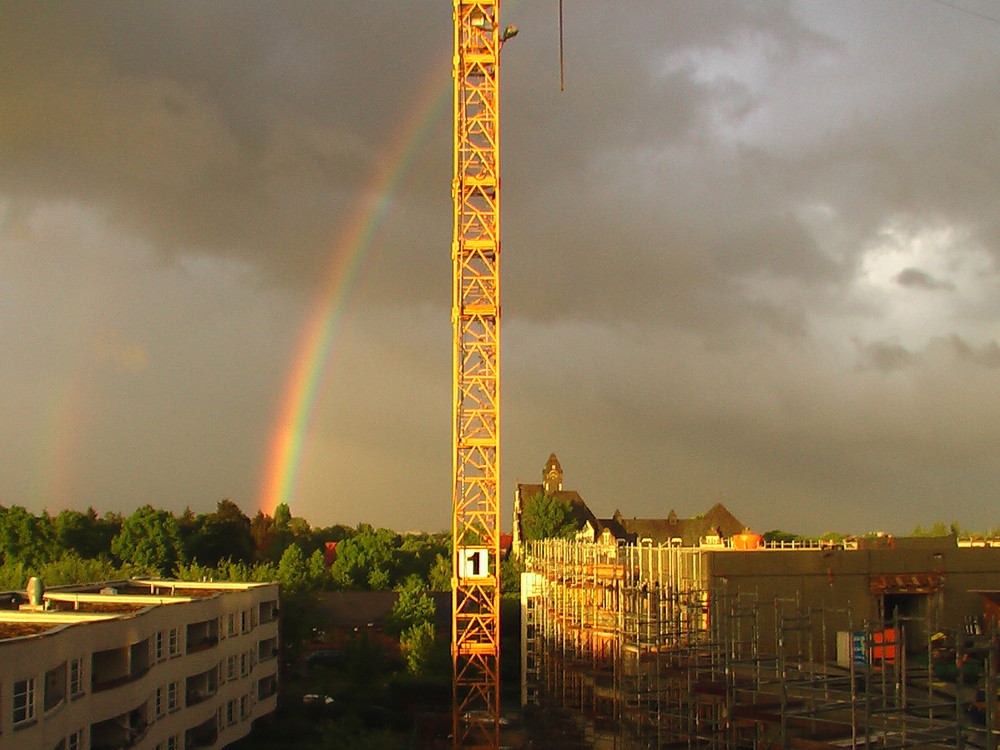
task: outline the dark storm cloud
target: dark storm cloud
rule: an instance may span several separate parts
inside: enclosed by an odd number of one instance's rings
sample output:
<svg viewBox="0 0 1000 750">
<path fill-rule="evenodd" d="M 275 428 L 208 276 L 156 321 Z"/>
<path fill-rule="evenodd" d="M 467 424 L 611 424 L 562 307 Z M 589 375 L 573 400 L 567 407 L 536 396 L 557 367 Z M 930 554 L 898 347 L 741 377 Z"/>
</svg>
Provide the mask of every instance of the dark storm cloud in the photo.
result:
<svg viewBox="0 0 1000 750">
<path fill-rule="evenodd" d="M 945 339 L 947 345 L 952 351 L 955 357 L 963 362 L 993 370 L 1000 368 L 1000 346 L 994 339 L 978 347 L 972 345 L 957 334 L 953 334 Z"/>
<path fill-rule="evenodd" d="M 936 279 L 931 275 L 919 269 L 910 267 L 903 270 L 896 277 L 897 283 L 904 287 L 927 290 L 931 291 L 938 290 L 945 290 L 952 291 L 956 288 L 953 283 L 946 281 Z"/>
<path fill-rule="evenodd" d="M 906 368 L 914 361 L 913 354 L 897 342 L 885 341 L 863 343 L 857 342 L 859 356 L 859 367 L 864 368 L 874 368 L 882 372 L 889 372 Z"/>
<path fill-rule="evenodd" d="M 945 493 L 966 525 L 987 525 L 980 497 L 996 483 L 996 403 L 1000 171 L 1000 72 L 995 29 L 937 3 L 627 2 L 580 0 L 565 5 L 566 91 L 559 92 L 556 2 L 505 0 L 504 21 L 522 29 L 503 51 L 505 480 L 535 478 L 549 452 L 557 451 L 574 486 L 600 511 L 698 513 L 720 498 L 755 525 L 825 532 L 832 506 L 845 509 L 841 530 L 863 531 L 908 517 L 929 524 Z M 61 4 L 6 0 L 0 30 L 0 241 L 0 343 L 5 354 L 0 382 L 18 397 L 1 411 L 5 454 L 18 456 L 0 491 L 32 485 L 16 468 L 40 463 L 64 374 L 86 360 L 90 404 L 78 428 L 80 495 L 99 504 L 147 487 L 141 502 L 186 505 L 204 486 L 251 504 L 288 368 L 334 243 L 373 199 L 370 189 L 404 138 L 413 146 L 342 309 L 304 449 L 297 513 L 322 523 L 368 521 L 401 527 L 447 526 L 451 124 L 448 110 L 403 132 L 431 93 L 449 97 L 451 10 L 447 0 L 113 1 Z M 24 502 L 51 503 L 56 495 L 37 489 Z"/>
<path fill-rule="evenodd" d="M 244 256 L 259 264 L 263 275 L 308 280 L 322 267 L 331 238 L 360 202 L 356 190 L 374 170 L 393 123 L 393 108 L 409 106 L 408 96 L 419 83 L 406 72 L 426 69 L 435 55 L 447 64 L 447 16 L 372 14 L 369 3 L 300 4 L 244 3 L 104 2 L 66 8 L 25 2 L 8 5 L 0 67 L 10 92 L 1 122 L 7 135 L 0 149 L 0 166 L 18 197 L 60 196 L 86 203 L 121 225 L 150 236 L 164 253 L 219 253 Z"/>
</svg>

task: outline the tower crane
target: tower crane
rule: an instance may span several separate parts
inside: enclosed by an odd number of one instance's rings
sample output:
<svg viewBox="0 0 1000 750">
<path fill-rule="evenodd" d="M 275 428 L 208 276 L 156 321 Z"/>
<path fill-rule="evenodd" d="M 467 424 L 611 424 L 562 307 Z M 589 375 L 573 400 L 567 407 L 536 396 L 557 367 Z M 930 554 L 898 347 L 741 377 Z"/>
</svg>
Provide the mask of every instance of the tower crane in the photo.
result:
<svg viewBox="0 0 1000 750">
<path fill-rule="evenodd" d="M 453 747 L 499 748 L 500 717 L 500 506 L 499 483 L 500 449 L 500 296 L 499 51 L 504 42 L 518 31 L 513 26 L 500 30 L 500 0 L 453 0 L 454 147 L 452 192 L 454 208 L 452 245 L 453 277 L 452 323 L 453 331 L 453 506 L 452 647 L 453 675 Z"/>
</svg>

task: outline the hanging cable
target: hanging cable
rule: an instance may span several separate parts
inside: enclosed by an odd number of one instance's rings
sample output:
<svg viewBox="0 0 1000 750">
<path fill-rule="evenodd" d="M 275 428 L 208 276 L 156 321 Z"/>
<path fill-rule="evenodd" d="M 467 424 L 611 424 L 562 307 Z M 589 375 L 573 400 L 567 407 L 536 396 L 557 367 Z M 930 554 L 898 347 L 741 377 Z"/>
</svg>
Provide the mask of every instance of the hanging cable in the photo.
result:
<svg viewBox="0 0 1000 750">
<path fill-rule="evenodd" d="M 558 26 L 559 30 L 559 57 L 560 79 L 560 90 L 565 91 L 564 64 L 563 22 L 563 0 L 559 0 L 558 4 L 559 20 Z"/>
</svg>

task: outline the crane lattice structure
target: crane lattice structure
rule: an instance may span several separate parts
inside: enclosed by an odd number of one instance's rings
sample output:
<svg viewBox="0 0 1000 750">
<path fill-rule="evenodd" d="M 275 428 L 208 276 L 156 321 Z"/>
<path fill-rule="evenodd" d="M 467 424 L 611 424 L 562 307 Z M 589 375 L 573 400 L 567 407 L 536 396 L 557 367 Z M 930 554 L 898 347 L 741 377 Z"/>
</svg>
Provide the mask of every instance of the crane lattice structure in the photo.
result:
<svg viewBox="0 0 1000 750">
<path fill-rule="evenodd" d="M 499 31 L 500 0 L 453 1 L 454 51 L 454 172 L 452 190 L 455 209 L 452 246 L 453 270 L 453 576 L 452 595 L 453 721 L 454 747 L 499 747 L 500 565 L 500 506 L 499 483 L 500 447 L 500 300 L 499 53 L 502 43 L 516 30 Z"/>
</svg>

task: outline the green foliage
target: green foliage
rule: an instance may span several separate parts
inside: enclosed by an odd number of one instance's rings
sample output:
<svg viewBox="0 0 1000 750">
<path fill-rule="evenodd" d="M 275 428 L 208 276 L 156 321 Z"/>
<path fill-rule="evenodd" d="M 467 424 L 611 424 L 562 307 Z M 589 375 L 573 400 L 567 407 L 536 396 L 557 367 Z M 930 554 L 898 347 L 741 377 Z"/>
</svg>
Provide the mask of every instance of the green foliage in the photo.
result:
<svg viewBox="0 0 1000 750">
<path fill-rule="evenodd" d="M 924 530 L 920 524 L 916 525 L 911 535 L 917 537 L 942 537 L 951 535 L 962 536 L 968 533 L 961 529 L 957 521 L 953 521 L 950 525 L 940 520 L 934 522 L 929 529 Z"/>
<path fill-rule="evenodd" d="M 38 576 L 48 586 L 95 582 L 128 578 L 144 572 L 131 566 L 116 567 L 107 557 L 88 559 L 84 559 L 72 551 L 68 551 L 61 558 L 36 565 L 28 566 L 19 561 L 9 561 L 0 566 L 0 590 L 19 590 L 24 589 L 30 576 Z"/>
<path fill-rule="evenodd" d="M 73 510 L 63 510 L 54 519 L 55 531 L 59 546 L 62 550 L 72 551 L 82 558 L 96 558 L 109 552 L 111 541 L 121 529 L 121 518 L 112 516 L 100 519 L 93 507 L 89 507 L 86 513 Z"/>
<path fill-rule="evenodd" d="M 394 552 L 396 575 L 401 580 L 411 575 L 420 575 L 427 579 L 430 569 L 434 566 L 439 555 L 445 555 L 450 559 L 450 534 L 411 534 L 403 538 L 402 542 Z"/>
<path fill-rule="evenodd" d="M 42 564 L 55 556 L 58 549 L 55 528 L 49 515 L 43 512 L 38 518 L 22 507 L 15 505 L 8 509 L 0 505 L 0 563 L 13 562 L 20 562 L 27 566 Z"/>
<path fill-rule="evenodd" d="M 248 562 L 253 562 L 256 545 L 252 534 L 250 520 L 232 500 L 224 499 L 218 502 L 215 513 L 200 515 L 196 518 L 193 529 L 186 539 L 186 545 L 189 559 L 197 559 L 206 564 L 214 566 L 224 559 Z"/>
<path fill-rule="evenodd" d="M 344 647 L 343 652 L 347 671 L 353 681 L 362 687 L 367 687 L 382 679 L 387 666 L 386 654 L 381 645 L 372 643 L 367 629 L 363 629 L 351 638 Z"/>
<path fill-rule="evenodd" d="M 296 594 L 306 589 L 309 582 L 309 577 L 303 552 L 297 544 L 291 544 L 285 550 L 277 567 L 277 579 L 281 583 L 283 591 L 289 594 Z"/>
<path fill-rule="evenodd" d="M 529 541 L 553 537 L 562 538 L 572 538 L 577 530 L 576 522 L 571 510 L 570 504 L 564 500 L 550 495 L 538 494 L 525 501 L 522 511 L 522 524 L 521 528 L 524 540 Z"/>
<path fill-rule="evenodd" d="M 502 595 L 511 595 L 520 593 L 520 578 L 521 574 L 524 570 L 523 562 L 510 556 L 501 562 L 501 577 L 500 579 Z"/>
<path fill-rule="evenodd" d="M 804 538 L 799 535 L 790 532 L 786 532 L 778 529 L 774 529 L 764 533 L 762 536 L 764 541 L 769 543 L 780 542 L 789 542 L 800 541 Z"/>
<path fill-rule="evenodd" d="M 275 528 L 279 530 L 287 529 L 292 518 L 292 516 L 289 505 L 283 502 L 277 504 L 275 507 L 273 517 Z"/>
<path fill-rule="evenodd" d="M 408 628 L 400 634 L 400 648 L 409 673 L 418 675 L 427 673 L 433 664 L 437 645 L 434 626 L 433 622 L 417 622 Z"/>
<path fill-rule="evenodd" d="M 355 536 L 341 542 L 338 546 L 336 558 L 331 569 L 332 578 L 337 585 L 346 588 L 368 590 L 383 590 L 391 587 L 396 577 L 395 551 L 400 545 L 399 535 L 387 529 L 374 529 L 364 524 Z"/>
<path fill-rule="evenodd" d="M 154 509 L 150 504 L 138 509 L 124 520 L 121 530 L 111 542 L 111 551 L 121 563 L 160 575 L 169 575 L 177 564 L 186 560 L 177 519 L 166 511 Z"/>
<path fill-rule="evenodd" d="M 223 560 L 218 566 L 212 567 L 193 561 L 189 563 L 180 563 L 176 566 L 174 575 L 178 578 L 184 580 L 201 581 L 266 582 L 278 580 L 277 566 L 269 562 L 260 563 L 249 565 L 239 561 Z"/>
<path fill-rule="evenodd" d="M 428 572 L 428 588 L 432 591 L 447 591 L 451 590 L 452 563 L 450 551 L 446 554 L 440 554 L 436 555 L 435 560 Z"/>
<path fill-rule="evenodd" d="M 417 625 L 425 623 L 433 624 L 436 610 L 434 600 L 428 595 L 426 585 L 418 576 L 411 576 L 405 580 L 399 590 L 399 595 L 386 622 L 386 632 L 397 636 Z"/>
<path fill-rule="evenodd" d="M 312 588 L 320 590 L 330 588 L 332 584 L 332 579 L 328 572 L 323 553 L 317 549 L 311 554 L 306 563 L 308 585 Z"/>
</svg>

